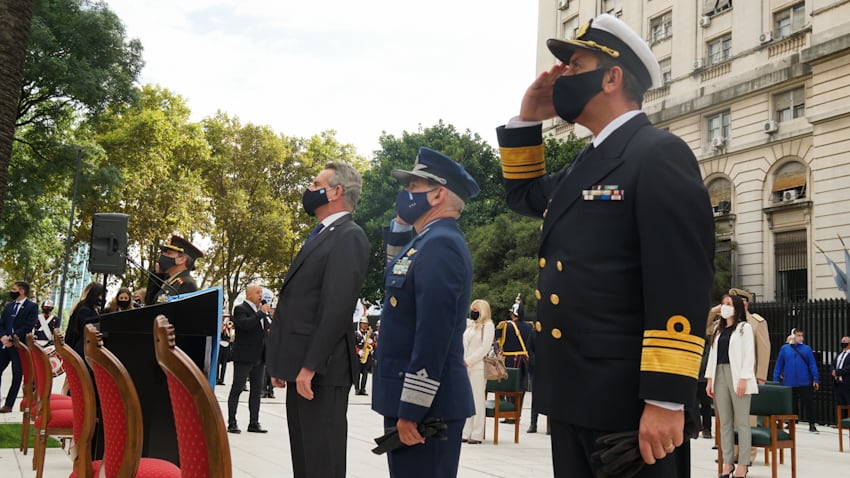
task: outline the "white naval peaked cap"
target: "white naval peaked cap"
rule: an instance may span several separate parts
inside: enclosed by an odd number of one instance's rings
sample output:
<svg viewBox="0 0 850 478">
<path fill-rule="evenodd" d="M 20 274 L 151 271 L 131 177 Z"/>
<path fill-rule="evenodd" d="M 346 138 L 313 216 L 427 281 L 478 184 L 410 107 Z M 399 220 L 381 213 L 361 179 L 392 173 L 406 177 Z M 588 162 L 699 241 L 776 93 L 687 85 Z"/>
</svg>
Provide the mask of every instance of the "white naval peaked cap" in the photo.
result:
<svg viewBox="0 0 850 478">
<path fill-rule="evenodd" d="M 610 14 L 601 14 L 580 27 L 574 39 L 568 40 L 551 39 L 547 40 L 547 46 L 554 56 L 564 63 L 569 63 L 570 59 L 576 48 L 580 48 L 605 53 L 635 74 L 644 90 L 662 85 L 662 77 L 660 67 L 657 60 L 646 42 L 637 35 L 627 24 Z"/>
</svg>

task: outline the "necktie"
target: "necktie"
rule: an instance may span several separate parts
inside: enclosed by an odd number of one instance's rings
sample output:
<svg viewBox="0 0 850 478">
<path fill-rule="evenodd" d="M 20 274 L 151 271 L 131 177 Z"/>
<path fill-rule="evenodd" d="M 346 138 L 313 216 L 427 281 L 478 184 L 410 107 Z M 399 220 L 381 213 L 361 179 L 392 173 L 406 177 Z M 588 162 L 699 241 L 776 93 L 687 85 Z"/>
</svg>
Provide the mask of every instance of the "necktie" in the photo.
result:
<svg viewBox="0 0 850 478">
<path fill-rule="evenodd" d="M 305 246 L 317 236 L 321 231 L 324 227 L 324 224 L 320 223 L 315 226 L 306 240 L 304 244 Z"/>
</svg>

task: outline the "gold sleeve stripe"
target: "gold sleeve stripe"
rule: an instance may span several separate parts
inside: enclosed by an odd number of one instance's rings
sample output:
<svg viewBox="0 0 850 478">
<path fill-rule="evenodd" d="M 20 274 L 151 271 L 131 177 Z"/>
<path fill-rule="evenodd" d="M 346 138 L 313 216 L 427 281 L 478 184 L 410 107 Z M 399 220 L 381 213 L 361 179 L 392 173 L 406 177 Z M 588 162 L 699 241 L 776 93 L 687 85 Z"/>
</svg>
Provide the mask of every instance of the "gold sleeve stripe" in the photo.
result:
<svg viewBox="0 0 850 478">
<path fill-rule="evenodd" d="M 692 352 L 693 353 L 702 354 L 704 350 L 704 346 L 675 340 L 667 337 L 663 338 L 644 338 L 643 343 L 643 347 L 661 347 Z"/>
<path fill-rule="evenodd" d="M 660 373 L 681 375 L 694 379 L 698 379 L 701 358 L 701 354 L 697 354 L 685 351 L 658 347 L 647 347 L 645 346 L 642 351 L 641 364 L 641 372 L 656 372 Z"/>
<path fill-rule="evenodd" d="M 644 333 L 644 340 L 655 338 L 659 338 L 682 341 L 699 346 L 701 350 L 704 346 L 705 340 L 701 337 L 692 335 L 666 331 L 662 330 L 646 330 Z"/>
<path fill-rule="evenodd" d="M 500 149 L 501 160 L 503 171 L 503 176 L 507 179 L 526 179 L 539 177 L 545 175 L 545 163 L 543 153 L 543 144 L 533 146 L 510 148 L 506 147 Z"/>
</svg>

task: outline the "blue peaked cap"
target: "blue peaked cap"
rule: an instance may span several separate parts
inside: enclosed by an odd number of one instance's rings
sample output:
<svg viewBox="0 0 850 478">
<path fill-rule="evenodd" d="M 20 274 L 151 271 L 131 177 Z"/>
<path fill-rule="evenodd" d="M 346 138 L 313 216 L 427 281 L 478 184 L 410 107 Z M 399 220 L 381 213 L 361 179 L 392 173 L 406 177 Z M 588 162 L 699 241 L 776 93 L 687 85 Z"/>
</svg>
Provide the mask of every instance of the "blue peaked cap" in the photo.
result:
<svg viewBox="0 0 850 478">
<path fill-rule="evenodd" d="M 420 147 L 414 166 L 411 171 L 393 170 L 392 174 L 399 182 L 406 184 L 415 176 L 442 185 L 456 194 L 465 202 L 479 194 L 480 188 L 475 180 L 460 164 L 441 153 L 426 147 Z"/>
</svg>

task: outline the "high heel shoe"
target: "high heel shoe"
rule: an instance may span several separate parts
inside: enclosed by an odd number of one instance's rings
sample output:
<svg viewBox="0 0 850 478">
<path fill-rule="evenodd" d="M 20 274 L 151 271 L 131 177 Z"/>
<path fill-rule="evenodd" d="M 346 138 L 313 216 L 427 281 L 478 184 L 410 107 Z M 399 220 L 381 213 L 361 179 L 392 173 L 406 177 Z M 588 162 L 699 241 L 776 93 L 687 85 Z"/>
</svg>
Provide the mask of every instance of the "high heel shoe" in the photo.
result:
<svg viewBox="0 0 850 478">
<path fill-rule="evenodd" d="M 719 475 L 719 477 L 717 478 L 732 478 L 732 476 L 735 470 L 735 466 L 733 466 L 733 467 L 729 472 L 729 473 Z"/>
<path fill-rule="evenodd" d="M 745 471 L 744 475 L 734 475 L 735 469 L 732 470 L 734 471 L 730 474 L 730 478 L 746 478 L 748 474 L 749 468 L 748 466 L 746 471 Z"/>
</svg>

